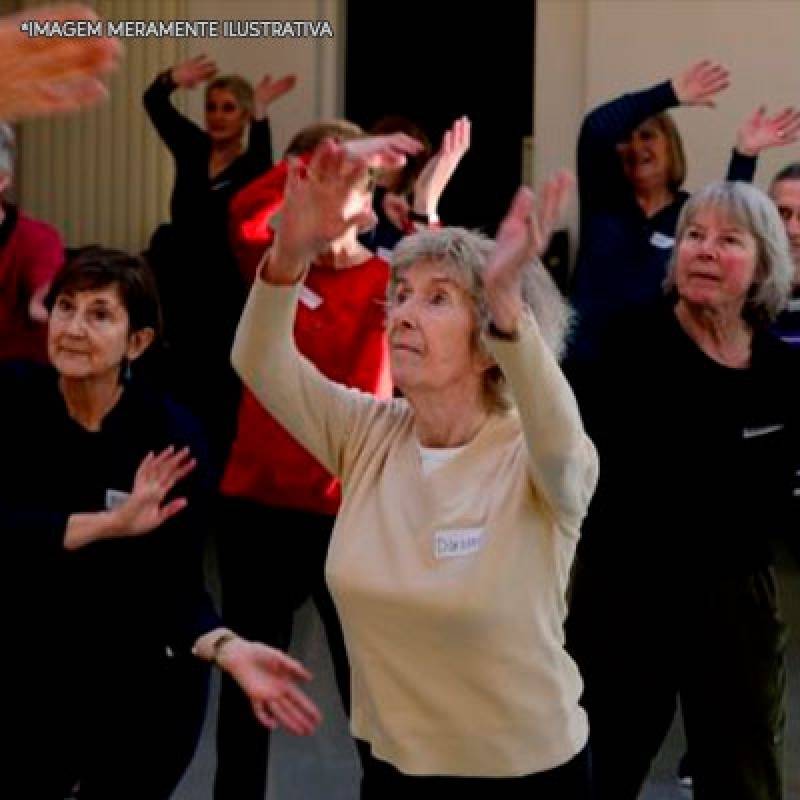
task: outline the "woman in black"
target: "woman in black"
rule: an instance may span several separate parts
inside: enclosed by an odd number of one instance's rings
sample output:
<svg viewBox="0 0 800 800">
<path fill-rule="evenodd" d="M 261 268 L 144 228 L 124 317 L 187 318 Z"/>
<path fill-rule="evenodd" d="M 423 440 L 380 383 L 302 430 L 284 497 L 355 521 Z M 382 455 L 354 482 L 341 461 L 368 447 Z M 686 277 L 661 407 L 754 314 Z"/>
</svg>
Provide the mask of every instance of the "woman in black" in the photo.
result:
<svg viewBox="0 0 800 800">
<path fill-rule="evenodd" d="M 266 75 L 255 88 L 238 75 L 216 77 L 216 63 L 200 55 L 162 72 L 144 93 L 144 105 L 152 123 L 175 159 L 175 183 L 171 199 L 171 224 L 157 229 L 147 255 L 155 270 L 163 303 L 168 351 L 164 373 L 179 399 L 199 415 L 207 429 L 214 466 L 220 467 L 232 439 L 240 384 L 229 365 L 229 353 L 246 290 L 230 249 L 228 237 L 228 205 L 235 192 L 272 166 L 272 145 L 267 110 L 270 104 L 292 89 L 296 78 L 288 75 L 274 82 Z M 172 104 L 169 96 L 178 88 L 192 88 L 205 81 L 205 131 L 179 112 Z M 248 147 L 244 148 L 244 132 L 250 124 Z"/>
<path fill-rule="evenodd" d="M 248 693 L 263 724 L 285 723 L 296 733 L 310 732 L 316 717 L 291 683 L 308 675 L 282 653 L 239 639 L 222 627 L 203 586 L 203 546 L 211 487 L 204 439 L 191 415 L 170 400 L 129 378 L 130 364 L 145 351 L 159 330 L 160 312 L 151 273 L 140 261 L 115 251 L 92 248 L 79 253 L 57 276 L 49 293 L 48 366 L 10 361 L 0 369 L 0 417 L 5 425 L 0 472 L 0 524 L 6 556 L 4 633 L 8 682 L 2 717 L 7 751 L 3 781 L 21 797 L 60 800 L 79 782 L 81 800 L 158 800 L 169 797 L 194 753 L 205 713 L 208 669 L 192 652 L 227 669 Z M 305 708 L 304 723 L 265 716 L 261 704 L 276 693 Z"/>
<path fill-rule="evenodd" d="M 637 796 L 680 702 L 692 761 L 695 799 L 780 800 L 785 680 L 785 628 L 779 616 L 769 537 L 780 534 L 797 537 L 800 448 L 800 364 L 795 353 L 768 329 L 788 299 L 793 268 L 781 219 L 768 197 L 747 183 L 713 183 L 688 200 L 679 219 L 668 281 L 675 292 L 669 302 L 619 318 L 598 361 L 573 378 L 587 430 L 598 448 L 601 466 L 599 485 L 585 521 L 574 574 L 566 641 L 584 677 L 583 705 L 589 716 L 596 798 L 630 800 Z"/>
</svg>

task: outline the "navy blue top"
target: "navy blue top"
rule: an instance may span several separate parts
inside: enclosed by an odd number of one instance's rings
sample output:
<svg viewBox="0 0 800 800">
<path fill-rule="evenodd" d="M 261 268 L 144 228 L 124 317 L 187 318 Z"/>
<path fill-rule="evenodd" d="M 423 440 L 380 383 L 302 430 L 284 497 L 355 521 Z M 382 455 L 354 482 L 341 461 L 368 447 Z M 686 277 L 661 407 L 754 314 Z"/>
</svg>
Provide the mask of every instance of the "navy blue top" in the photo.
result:
<svg viewBox="0 0 800 800">
<path fill-rule="evenodd" d="M 624 173 L 617 145 L 628 138 L 633 130 L 648 118 L 680 104 L 669 80 L 649 89 L 623 95 L 593 110 L 584 120 L 579 137 L 577 159 L 580 212 L 580 240 L 571 294 L 572 303 L 578 313 L 578 323 L 570 345 L 570 357 L 585 358 L 596 355 L 597 345 L 607 325 L 619 312 L 654 301 L 660 296 L 673 243 L 678 217 L 689 195 L 680 189 L 672 202 L 652 216 L 646 216 L 636 200 L 633 188 Z M 733 151 L 727 175 L 728 180 L 752 181 L 757 160 Z"/>
<path fill-rule="evenodd" d="M 221 624 L 203 584 L 203 551 L 211 487 L 204 439 L 192 416 L 171 401 L 143 387 L 129 385 L 96 433 L 86 430 L 69 416 L 53 368 L 20 362 L 0 364 L 0 415 L 4 423 L 2 456 L 0 460 L 0 522 L 7 568 L 4 583 L 13 597 L 12 621 L 48 651 L 58 652 L 59 643 L 68 646 L 73 659 L 93 653 L 129 653 L 132 659 L 162 658 L 167 649 L 186 654 L 197 637 Z M 187 496 L 188 506 L 154 532 L 141 536 L 97 541 L 71 552 L 62 545 L 70 513 L 106 511 L 109 491 L 131 492 L 136 470 L 149 451 L 160 452 L 169 445 L 189 446 L 199 465 L 169 496 Z"/>
</svg>

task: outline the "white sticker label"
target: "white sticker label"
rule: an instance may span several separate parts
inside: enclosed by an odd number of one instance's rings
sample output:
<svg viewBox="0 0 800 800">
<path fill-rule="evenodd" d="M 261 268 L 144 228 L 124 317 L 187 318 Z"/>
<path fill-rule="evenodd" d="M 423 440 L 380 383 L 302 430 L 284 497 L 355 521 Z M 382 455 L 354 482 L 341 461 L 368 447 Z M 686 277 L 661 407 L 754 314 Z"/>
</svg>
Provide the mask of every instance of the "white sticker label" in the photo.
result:
<svg viewBox="0 0 800 800">
<path fill-rule="evenodd" d="M 107 510 L 113 510 L 121 505 L 130 497 L 129 493 L 123 491 L 112 489 L 106 489 L 105 506 Z"/>
<path fill-rule="evenodd" d="M 388 262 L 391 262 L 392 256 L 392 250 L 384 247 L 379 246 L 376 251 L 376 255 L 381 258 Z"/>
<path fill-rule="evenodd" d="M 317 294 L 306 286 L 304 285 L 301 290 L 300 295 L 300 302 L 313 311 L 320 307 L 324 300 Z"/>
<path fill-rule="evenodd" d="M 436 559 L 466 556 L 475 553 L 482 548 L 484 533 L 484 528 L 469 528 L 438 531 L 434 534 L 434 555 Z"/>
<path fill-rule="evenodd" d="M 789 301 L 787 310 L 790 312 L 796 312 L 800 311 L 800 298 L 791 298 Z"/>
<path fill-rule="evenodd" d="M 650 243 L 654 246 L 661 249 L 669 249 L 673 247 L 675 243 L 675 239 L 655 230 L 650 239 Z"/>
</svg>

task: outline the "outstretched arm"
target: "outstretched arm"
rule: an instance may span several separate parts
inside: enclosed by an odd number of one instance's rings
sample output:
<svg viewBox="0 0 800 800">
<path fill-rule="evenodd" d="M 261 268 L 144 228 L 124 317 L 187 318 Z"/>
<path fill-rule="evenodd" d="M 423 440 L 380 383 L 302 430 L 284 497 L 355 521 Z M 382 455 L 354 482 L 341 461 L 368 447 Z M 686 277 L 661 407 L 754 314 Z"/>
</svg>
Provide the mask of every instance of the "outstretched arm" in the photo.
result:
<svg viewBox="0 0 800 800">
<path fill-rule="evenodd" d="M 489 310 L 496 335 L 490 338 L 491 351 L 509 383 L 516 402 L 526 441 L 530 480 L 535 490 L 556 517 L 565 521 L 575 531 L 587 509 L 597 478 L 597 457 L 593 446 L 585 433 L 575 398 L 552 352 L 546 343 L 532 314 L 523 312 L 522 281 L 525 270 L 544 269 L 537 259 L 547 246 L 549 235 L 572 190 L 573 182 L 568 173 L 561 173 L 544 185 L 539 205 L 530 189 L 520 189 L 499 229 L 495 247 L 483 276 Z"/>
<path fill-rule="evenodd" d="M 731 158 L 726 176 L 727 180 L 734 180 L 752 182 L 757 164 L 757 158 L 766 149 L 792 144 L 800 139 L 800 112 L 794 108 L 788 107 L 772 115 L 768 115 L 765 106 L 761 105 L 752 112 L 742 123 L 737 131 L 736 142 Z"/>
<path fill-rule="evenodd" d="M 3 76 L 0 85 L 0 120 L 10 121 L 22 118 L 70 111 L 96 103 L 107 96 L 104 80 L 116 66 L 122 51 L 118 40 L 107 37 L 93 37 L 32 36 L 19 27 L 25 22 L 65 22 L 69 20 L 97 22 L 100 18 L 85 5 L 71 4 L 55 7 L 41 7 L 0 19 L 0 72 Z"/>
</svg>

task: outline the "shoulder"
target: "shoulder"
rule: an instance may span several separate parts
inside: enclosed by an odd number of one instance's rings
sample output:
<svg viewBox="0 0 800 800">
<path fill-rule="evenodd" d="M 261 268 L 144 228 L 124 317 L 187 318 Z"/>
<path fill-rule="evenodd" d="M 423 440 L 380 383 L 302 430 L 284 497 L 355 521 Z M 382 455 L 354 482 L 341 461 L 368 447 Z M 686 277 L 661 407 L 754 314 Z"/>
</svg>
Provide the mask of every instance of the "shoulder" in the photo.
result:
<svg viewBox="0 0 800 800">
<path fill-rule="evenodd" d="M 52 225 L 46 222 L 28 216 L 20 211 L 17 224 L 16 231 L 18 236 L 32 239 L 36 239 L 40 243 L 52 243 L 63 247 L 61 235 L 57 229 Z"/>
</svg>

